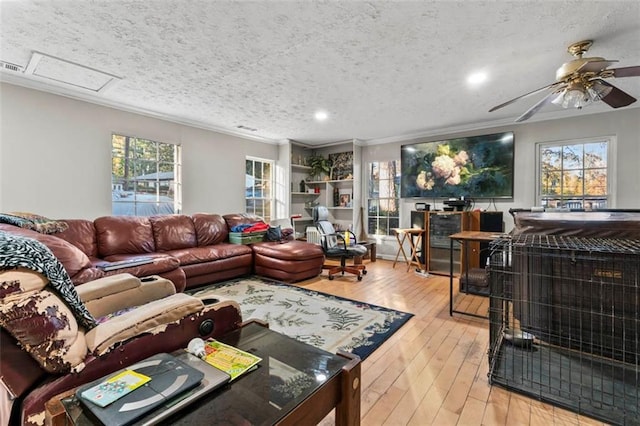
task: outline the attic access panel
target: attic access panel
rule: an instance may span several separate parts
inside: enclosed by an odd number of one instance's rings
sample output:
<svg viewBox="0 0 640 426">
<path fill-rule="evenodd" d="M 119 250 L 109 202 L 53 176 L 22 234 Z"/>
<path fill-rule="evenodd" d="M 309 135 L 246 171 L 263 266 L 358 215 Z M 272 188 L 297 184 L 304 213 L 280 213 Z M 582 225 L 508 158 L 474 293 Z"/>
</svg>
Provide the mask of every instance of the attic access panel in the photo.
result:
<svg viewBox="0 0 640 426">
<path fill-rule="evenodd" d="M 25 70 L 25 75 L 32 75 L 39 78 L 50 80 L 63 84 L 69 85 L 96 92 L 101 93 L 105 91 L 109 86 L 122 79 L 120 77 L 79 64 L 59 58 L 38 52 L 33 52 L 30 60 Z"/>
</svg>

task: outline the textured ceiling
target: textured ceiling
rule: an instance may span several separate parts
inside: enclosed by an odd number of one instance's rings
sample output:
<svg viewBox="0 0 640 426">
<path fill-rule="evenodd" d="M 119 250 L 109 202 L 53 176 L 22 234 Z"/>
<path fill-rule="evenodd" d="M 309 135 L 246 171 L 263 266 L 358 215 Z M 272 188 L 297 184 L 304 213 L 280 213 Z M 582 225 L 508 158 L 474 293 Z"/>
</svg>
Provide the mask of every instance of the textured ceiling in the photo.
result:
<svg viewBox="0 0 640 426">
<path fill-rule="evenodd" d="M 557 67 L 571 59 L 565 47 L 584 38 L 596 41 L 587 55 L 621 60 L 616 66 L 640 65 L 640 1 L 401 1 L 195 1 L 191 0 L 135 1 L 4 1 L 0 2 L 0 60 L 27 68 L 33 50 L 123 78 L 100 93 L 17 72 L 1 71 L 2 80 L 202 127 L 271 140 L 291 139 L 315 145 L 354 138 L 365 141 L 384 140 L 457 129 L 474 128 L 511 122 L 544 95 L 528 98 L 490 114 L 490 107 L 553 82 Z M 581 111 L 565 111 L 551 104 L 533 119 L 547 119 L 609 110 L 607 105 L 593 105 Z M 640 98 L 640 77 L 608 81 Z M 484 85 L 472 89 L 465 82 L 469 72 L 484 71 L 490 76 Z M 312 116 L 320 108 L 328 112 L 330 119 L 318 124 Z M 241 125 L 257 129 L 253 132 L 236 128 Z"/>
</svg>

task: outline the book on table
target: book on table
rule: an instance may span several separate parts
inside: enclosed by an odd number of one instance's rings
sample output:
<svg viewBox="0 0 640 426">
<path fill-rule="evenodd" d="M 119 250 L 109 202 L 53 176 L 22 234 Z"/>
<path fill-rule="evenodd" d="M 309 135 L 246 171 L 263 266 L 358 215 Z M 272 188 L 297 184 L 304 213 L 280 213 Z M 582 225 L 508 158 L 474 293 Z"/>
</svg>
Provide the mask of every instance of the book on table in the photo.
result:
<svg viewBox="0 0 640 426">
<path fill-rule="evenodd" d="M 207 363 L 225 372 L 231 376 L 230 382 L 244 374 L 255 369 L 262 358 L 227 344 L 214 340 L 207 340 L 204 348 L 206 354 L 203 359 Z"/>
</svg>

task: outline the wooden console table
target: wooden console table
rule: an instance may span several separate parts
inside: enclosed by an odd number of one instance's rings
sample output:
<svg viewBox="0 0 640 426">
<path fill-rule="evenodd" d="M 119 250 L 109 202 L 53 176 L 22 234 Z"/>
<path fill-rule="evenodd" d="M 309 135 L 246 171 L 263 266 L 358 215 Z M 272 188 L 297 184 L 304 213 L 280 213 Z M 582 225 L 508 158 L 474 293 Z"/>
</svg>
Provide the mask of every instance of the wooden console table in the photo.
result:
<svg viewBox="0 0 640 426">
<path fill-rule="evenodd" d="M 348 353 L 332 354 L 273 331 L 258 322 L 251 321 L 242 327 L 218 339 L 223 342 L 253 353 L 262 358 L 258 368 L 224 387 L 202 397 L 162 422 L 177 425 L 210 424 L 214 419 L 217 424 L 240 422 L 264 425 L 297 425 L 318 424 L 335 408 L 335 425 L 346 426 L 360 426 L 361 363 L 359 357 Z M 46 425 L 95 425 L 84 413 L 81 405 L 75 398 L 72 390 L 51 399 L 46 406 Z M 300 385 L 296 392 L 280 392 L 280 385 L 295 379 Z M 213 368 L 204 362 L 202 368 Z"/>
</svg>

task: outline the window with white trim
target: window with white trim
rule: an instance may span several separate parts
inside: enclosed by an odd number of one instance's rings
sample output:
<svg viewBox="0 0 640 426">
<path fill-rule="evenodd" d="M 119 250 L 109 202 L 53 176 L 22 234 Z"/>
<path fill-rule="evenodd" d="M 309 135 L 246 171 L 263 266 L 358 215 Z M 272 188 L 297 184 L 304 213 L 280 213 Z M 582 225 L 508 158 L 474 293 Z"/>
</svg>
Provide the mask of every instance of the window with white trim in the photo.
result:
<svg viewBox="0 0 640 426">
<path fill-rule="evenodd" d="M 273 189 L 273 177 L 274 163 L 268 160 L 253 158 L 246 158 L 245 185 L 245 211 L 262 217 L 266 223 L 270 222 L 272 214 L 273 196 L 272 187 Z"/>
<path fill-rule="evenodd" d="M 124 216 L 149 216 L 157 214 L 172 214 L 181 212 L 181 145 L 158 142 L 130 136 L 112 134 L 112 214 Z"/>
<path fill-rule="evenodd" d="M 392 235 L 392 228 L 399 228 L 400 216 L 400 183 L 401 173 L 399 160 L 374 162 L 368 164 L 368 195 L 367 199 L 368 211 L 368 235 Z"/>
<path fill-rule="evenodd" d="M 548 208 L 593 209 L 600 209 L 611 208 L 610 195 L 613 191 L 612 187 L 613 183 L 609 176 L 610 163 L 613 138 L 608 137 L 588 140 L 542 143 L 537 144 L 538 171 L 537 190 L 538 205 Z"/>
</svg>

